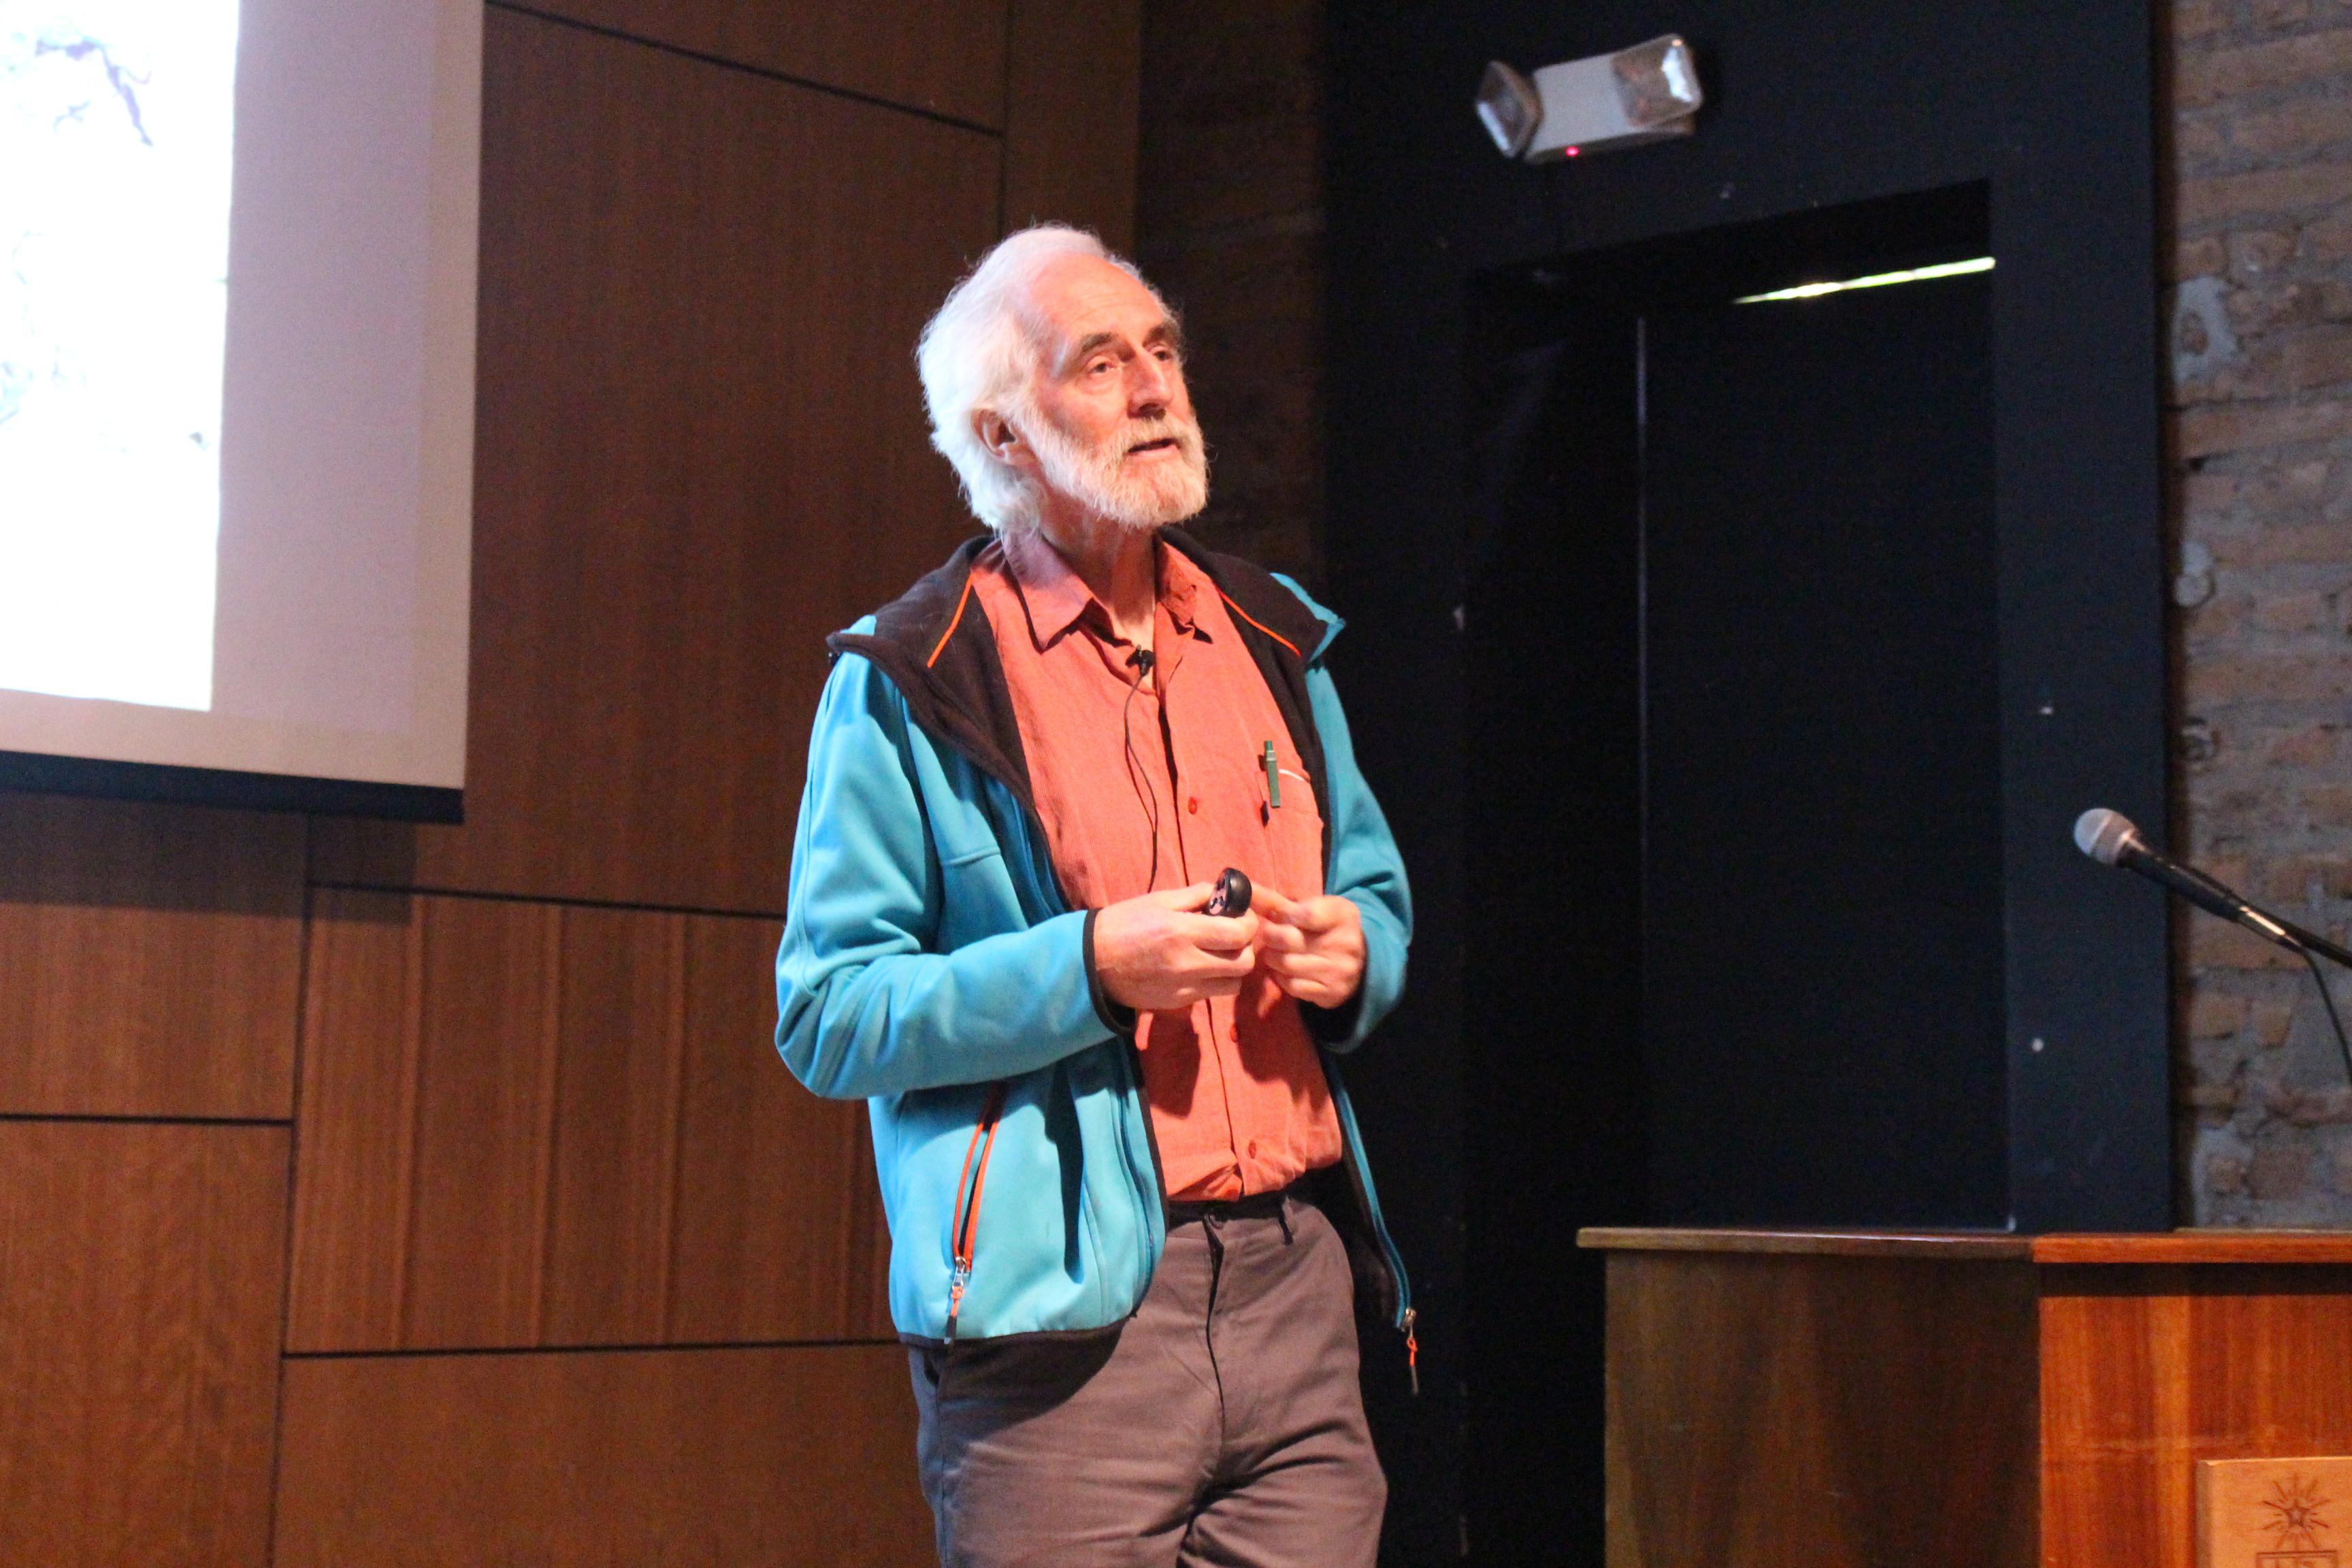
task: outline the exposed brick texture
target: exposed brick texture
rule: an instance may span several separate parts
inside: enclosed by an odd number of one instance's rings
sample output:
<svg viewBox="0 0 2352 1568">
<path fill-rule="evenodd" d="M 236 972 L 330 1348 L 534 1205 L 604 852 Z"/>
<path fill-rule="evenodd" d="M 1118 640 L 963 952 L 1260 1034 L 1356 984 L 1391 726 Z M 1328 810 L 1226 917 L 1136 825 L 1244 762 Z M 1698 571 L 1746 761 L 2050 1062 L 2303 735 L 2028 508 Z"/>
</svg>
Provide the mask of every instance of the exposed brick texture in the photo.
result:
<svg viewBox="0 0 2352 1568">
<path fill-rule="evenodd" d="M 1322 15 L 1319 0 L 1146 0 L 1138 226 L 1139 263 L 1184 314 L 1192 383 L 1213 456 L 1212 501 L 1198 529 L 1211 542 L 1315 582 L 1322 497 L 1319 371 L 1322 348 L 1320 138 Z"/>
<path fill-rule="evenodd" d="M 2173 0 L 2167 49 L 2169 142 L 2159 172 L 2168 195 L 2171 369 L 2167 396 L 2176 553 L 2177 848 L 2301 922 L 2343 939 L 2352 917 L 2352 0 Z M 2273 947 L 2201 915 L 2182 915 L 2175 930 L 2184 1219 L 2200 1224 L 2352 1226 L 2352 1100 L 2308 972 Z M 2352 1013 L 2352 978 L 2336 991 Z"/>
</svg>

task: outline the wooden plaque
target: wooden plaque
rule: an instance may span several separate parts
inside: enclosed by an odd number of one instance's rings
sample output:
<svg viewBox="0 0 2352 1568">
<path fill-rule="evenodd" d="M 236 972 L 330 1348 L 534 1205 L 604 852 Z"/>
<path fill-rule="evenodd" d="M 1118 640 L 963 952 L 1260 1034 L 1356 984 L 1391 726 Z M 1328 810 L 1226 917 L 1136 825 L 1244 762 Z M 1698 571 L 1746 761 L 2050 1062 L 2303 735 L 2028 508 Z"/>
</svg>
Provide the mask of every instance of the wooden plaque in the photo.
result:
<svg viewBox="0 0 2352 1568">
<path fill-rule="evenodd" d="M 2200 1460 L 2197 1466 L 2199 1568 L 2346 1568 L 2352 1556 L 2352 1457 Z"/>
</svg>

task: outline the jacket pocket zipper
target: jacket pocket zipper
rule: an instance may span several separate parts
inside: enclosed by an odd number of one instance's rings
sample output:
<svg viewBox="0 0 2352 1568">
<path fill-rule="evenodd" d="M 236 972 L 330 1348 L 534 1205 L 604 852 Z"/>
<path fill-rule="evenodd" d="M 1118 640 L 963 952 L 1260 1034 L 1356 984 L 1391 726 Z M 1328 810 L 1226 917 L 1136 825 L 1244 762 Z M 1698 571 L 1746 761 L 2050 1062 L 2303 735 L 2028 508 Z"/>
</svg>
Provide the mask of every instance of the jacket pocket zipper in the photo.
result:
<svg viewBox="0 0 2352 1568">
<path fill-rule="evenodd" d="M 959 1178 L 957 1199 L 951 1221 L 951 1267 L 950 1299 L 944 1335 L 947 1344 L 956 1341 L 961 1308 L 972 1270 L 973 1247 L 988 1164 L 1007 1092 L 1007 1084 L 1001 1081 L 992 1086 L 982 1116 L 974 1130 Z"/>
</svg>

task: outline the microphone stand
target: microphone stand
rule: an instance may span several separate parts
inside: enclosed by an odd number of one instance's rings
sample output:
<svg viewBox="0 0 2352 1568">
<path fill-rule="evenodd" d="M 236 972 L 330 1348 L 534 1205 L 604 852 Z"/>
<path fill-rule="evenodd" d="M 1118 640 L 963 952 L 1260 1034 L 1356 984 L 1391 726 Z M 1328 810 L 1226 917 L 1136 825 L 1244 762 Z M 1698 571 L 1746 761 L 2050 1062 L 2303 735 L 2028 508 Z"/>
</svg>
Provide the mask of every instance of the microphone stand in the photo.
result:
<svg viewBox="0 0 2352 1568">
<path fill-rule="evenodd" d="M 2284 934 L 2256 931 L 2302 958 L 2312 973 L 2345 1065 L 2348 1083 L 2352 1083 L 2352 1043 L 2347 1043 L 2346 1029 L 2318 960 L 2322 957 L 2352 971 L 2352 952 L 2323 937 L 2259 909 L 2216 879 L 2191 866 L 2181 864 L 2179 868 L 2205 887 L 2259 915 Z"/>
<path fill-rule="evenodd" d="M 2299 956 L 2309 957 L 2315 954 L 2352 970 L 2352 951 L 2337 945 L 2318 935 L 2252 905 L 2233 890 L 2194 867 L 2182 863 L 2176 863 L 2181 870 L 2207 888 L 2224 898 L 2253 910 L 2289 937 Z"/>
</svg>

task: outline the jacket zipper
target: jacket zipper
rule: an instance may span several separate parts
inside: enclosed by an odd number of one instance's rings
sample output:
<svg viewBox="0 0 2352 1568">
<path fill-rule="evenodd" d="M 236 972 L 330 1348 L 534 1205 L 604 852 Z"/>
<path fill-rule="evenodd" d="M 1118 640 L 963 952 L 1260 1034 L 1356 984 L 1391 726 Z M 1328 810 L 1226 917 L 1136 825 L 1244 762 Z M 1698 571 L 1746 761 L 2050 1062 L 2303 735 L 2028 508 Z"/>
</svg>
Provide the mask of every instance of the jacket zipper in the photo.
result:
<svg viewBox="0 0 2352 1568">
<path fill-rule="evenodd" d="M 1381 1250 L 1401 1308 L 1392 1324 L 1403 1335 L 1412 1394 L 1418 1395 L 1416 1309 L 1411 1305 L 1410 1287 L 1400 1254 L 1373 1203 L 1361 1152 L 1360 1132 L 1351 1111 L 1340 1117 L 1343 1150 L 1340 1166 L 1346 1176 L 1349 1192 Z M 1335 1104 L 1345 1100 L 1341 1075 L 1332 1054 L 1326 1049 L 1318 1055 L 1334 1091 Z"/>
<path fill-rule="evenodd" d="M 952 1257 L 949 1306 L 944 1338 L 951 1345 L 956 1340 L 961 1308 L 972 1271 L 974 1245 L 987 1169 L 1007 1092 L 1007 1083 L 1001 1081 L 992 1085 L 981 1119 L 976 1125 L 959 1177 L 957 1202 L 951 1223 Z"/>
</svg>

